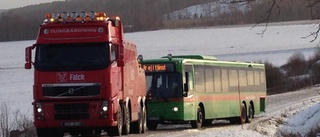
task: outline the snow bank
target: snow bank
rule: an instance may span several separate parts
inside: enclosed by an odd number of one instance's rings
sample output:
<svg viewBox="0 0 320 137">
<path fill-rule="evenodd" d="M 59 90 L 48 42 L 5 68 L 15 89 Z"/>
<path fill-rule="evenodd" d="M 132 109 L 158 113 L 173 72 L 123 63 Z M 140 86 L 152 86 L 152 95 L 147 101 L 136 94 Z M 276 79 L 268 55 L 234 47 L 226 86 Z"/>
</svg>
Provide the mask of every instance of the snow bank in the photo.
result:
<svg viewBox="0 0 320 137">
<path fill-rule="evenodd" d="M 302 101 L 287 103 L 283 105 L 288 107 L 283 107 L 282 109 L 269 111 L 262 115 L 258 120 L 251 123 L 248 127 L 248 129 L 251 129 L 260 133 L 267 136 L 275 136 L 279 137 L 284 136 L 307 136 L 310 132 L 315 130 L 320 124 L 320 97 L 319 95 L 314 97 L 308 98 Z M 311 89 L 309 89 L 310 92 L 315 92 Z"/>
<path fill-rule="evenodd" d="M 320 104 L 316 104 L 316 105 L 310 107 L 294 115 L 287 120 L 289 122 L 282 124 L 284 125 L 280 126 L 280 132 L 282 135 L 286 135 L 305 136 L 310 136 L 309 134 L 320 128 Z"/>
</svg>

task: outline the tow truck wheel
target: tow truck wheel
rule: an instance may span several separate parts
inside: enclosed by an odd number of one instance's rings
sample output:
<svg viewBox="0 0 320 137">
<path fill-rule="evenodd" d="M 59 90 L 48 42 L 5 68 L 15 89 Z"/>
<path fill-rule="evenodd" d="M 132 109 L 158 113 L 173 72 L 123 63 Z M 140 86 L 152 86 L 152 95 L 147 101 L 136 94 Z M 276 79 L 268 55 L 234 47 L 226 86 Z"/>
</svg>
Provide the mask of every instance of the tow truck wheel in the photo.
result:
<svg viewBox="0 0 320 137">
<path fill-rule="evenodd" d="M 118 107 L 117 116 L 117 127 L 112 127 L 114 128 L 109 129 L 108 134 L 110 136 L 122 136 L 123 119 L 123 115 L 122 111 L 123 111 L 121 106 L 119 103 Z"/>
<path fill-rule="evenodd" d="M 124 128 L 123 131 L 123 135 L 128 135 L 130 132 L 130 125 L 131 121 L 130 118 L 130 114 L 129 107 L 128 106 L 124 106 L 123 108 L 124 120 L 124 124 L 123 122 L 124 126 L 123 124 Z"/>
<path fill-rule="evenodd" d="M 47 129 L 42 128 L 38 128 L 36 129 L 37 135 L 39 137 L 46 137 L 46 133 L 47 135 L 46 130 Z"/>
<path fill-rule="evenodd" d="M 146 125 L 147 121 L 146 108 L 144 104 L 143 109 L 143 116 L 142 114 L 143 118 L 142 125 L 143 130 L 142 128 L 142 133 L 145 133 L 147 129 L 147 123 Z"/>
<path fill-rule="evenodd" d="M 137 121 L 133 123 L 132 130 L 134 133 L 138 133 L 141 134 L 143 129 L 143 110 L 141 106 L 139 106 L 138 111 L 139 109 L 138 116 L 138 120 Z"/>
<path fill-rule="evenodd" d="M 62 133 L 61 132 L 61 131 L 56 129 L 50 128 L 38 128 L 36 129 L 37 135 L 37 137 L 54 137 L 61 136 L 64 134 Z"/>
</svg>

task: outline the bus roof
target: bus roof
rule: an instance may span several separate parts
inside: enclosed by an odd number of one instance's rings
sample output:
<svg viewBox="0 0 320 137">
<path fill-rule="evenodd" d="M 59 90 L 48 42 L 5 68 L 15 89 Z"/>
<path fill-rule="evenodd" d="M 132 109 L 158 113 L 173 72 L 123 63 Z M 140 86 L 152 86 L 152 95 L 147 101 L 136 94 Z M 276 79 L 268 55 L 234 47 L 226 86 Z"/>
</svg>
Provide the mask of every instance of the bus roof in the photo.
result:
<svg viewBox="0 0 320 137">
<path fill-rule="evenodd" d="M 164 56 L 160 58 L 156 59 L 148 59 L 142 60 L 142 64 L 146 63 L 150 64 L 165 63 L 175 62 L 176 63 L 180 62 L 181 63 L 204 65 L 224 66 L 235 67 L 241 67 L 260 68 L 264 68 L 264 64 L 260 63 L 249 62 L 233 61 L 222 61 L 218 60 L 213 56 L 194 55 L 175 55 L 175 56 L 168 57 L 170 56 Z"/>
<path fill-rule="evenodd" d="M 217 61 L 217 58 L 213 56 L 198 55 L 174 55 L 176 56 L 172 56 L 171 58 L 175 58 L 190 59 L 195 59 L 208 60 L 212 60 Z M 168 56 L 164 56 L 161 58 L 170 58 Z"/>
</svg>

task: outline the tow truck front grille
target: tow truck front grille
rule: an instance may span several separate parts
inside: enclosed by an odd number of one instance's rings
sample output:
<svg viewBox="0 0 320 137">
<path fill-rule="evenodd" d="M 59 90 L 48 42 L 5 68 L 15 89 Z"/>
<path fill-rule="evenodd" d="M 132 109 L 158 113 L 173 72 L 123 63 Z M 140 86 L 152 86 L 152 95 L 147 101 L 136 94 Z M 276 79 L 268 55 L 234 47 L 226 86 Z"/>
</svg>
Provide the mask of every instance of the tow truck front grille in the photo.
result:
<svg viewBox="0 0 320 137">
<path fill-rule="evenodd" d="M 55 111 L 54 115 L 54 119 L 57 120 L 78 120 L 89 119 L 89 104 L 85 103 L 81 104 L 55 104 L 54 107 L 54 111 Z"/>
<path fill-rule="evenodd" d="M 98 83 L 68 83 L 66 84 L 43 84 L 42 87 L 43 91 L 43 95 L 46 97 L 57 97 L 55 98 L 64 97 L 77 97 L 94 96 L 98 96 L 100 93 L 100 84 Z"/>
</svg>

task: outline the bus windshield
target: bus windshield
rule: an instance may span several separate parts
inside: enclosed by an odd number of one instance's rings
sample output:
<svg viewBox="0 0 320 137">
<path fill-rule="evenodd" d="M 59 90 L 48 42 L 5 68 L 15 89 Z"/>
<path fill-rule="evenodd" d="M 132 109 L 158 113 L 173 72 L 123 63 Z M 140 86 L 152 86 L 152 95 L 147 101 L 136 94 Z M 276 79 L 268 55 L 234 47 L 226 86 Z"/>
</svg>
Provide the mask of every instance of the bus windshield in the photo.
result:
<svg viewBox="0 0 320 137">
<path fill-rule="evenodd" d="M 176 98 L 183 97 L 182 87 L 182 83 L 181 74 L 177 73 L 147 73 L 146 75 L 147 89 L 149 97 L 151 95 L 152 98 L 161 98 L 166 100 L 168 98 Z"/>
<path fill-rule="evenodd" d="M 34 62 L 35 69 L 46 71 L 75 71 L 92 70 L 96 70 L 106 68 L 110 64 L 110 60 L 109 43 L 105 42 L 99 43 L 85 43 L 63 44 L 50 44 L 38 45 L 36 50 L 35 57 L 35 64 Z"/>
</svg>

